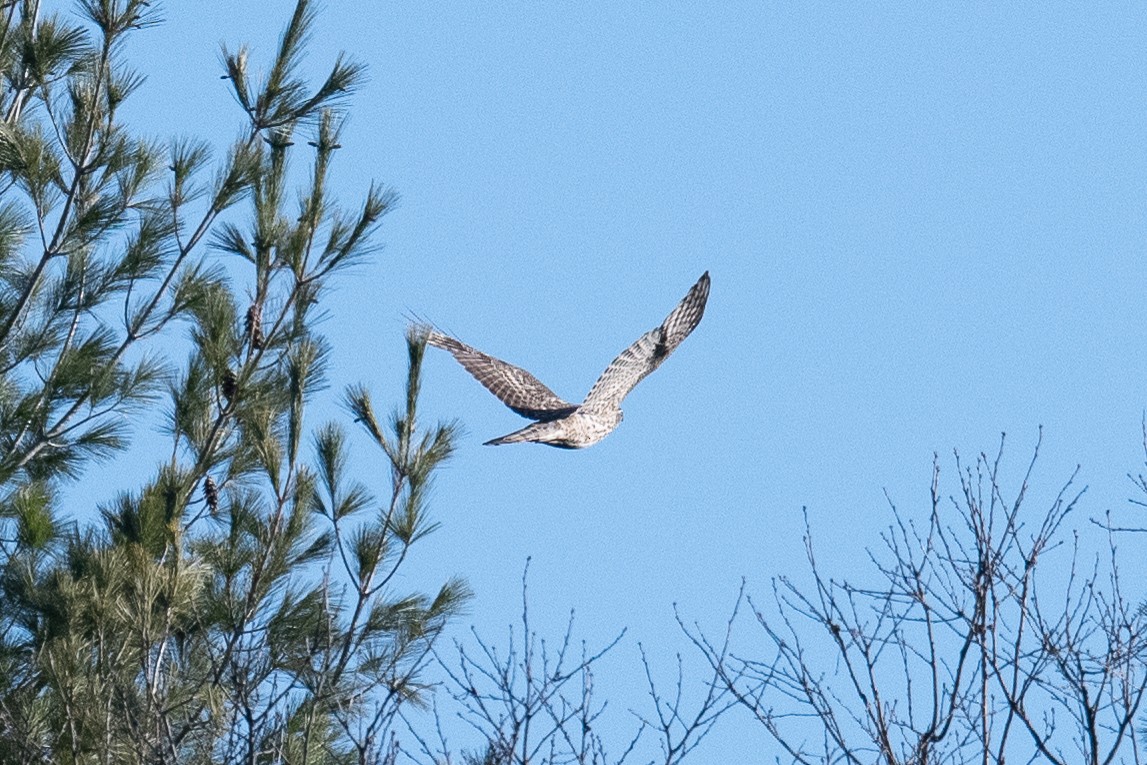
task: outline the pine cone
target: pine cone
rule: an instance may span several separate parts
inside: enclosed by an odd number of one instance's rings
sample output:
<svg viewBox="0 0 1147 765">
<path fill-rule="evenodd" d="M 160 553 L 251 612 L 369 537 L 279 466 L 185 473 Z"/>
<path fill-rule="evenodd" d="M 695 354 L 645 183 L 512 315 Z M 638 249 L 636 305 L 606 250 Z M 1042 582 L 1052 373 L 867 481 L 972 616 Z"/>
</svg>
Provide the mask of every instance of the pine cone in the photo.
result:
<svg viewBox="0 0 1147 765">
<path fill-rule="evenodd" d="M 207 476 L 204 481 L 203 490 L 204 498 L 211 515 L 215 518 L 218 514 L 218 503 L 219 497 L 217 484 L 212 477 Z"/>
<path fill-rule="evenodd" d="M 256 302 L 249 307 L 246 314 L 245 330 L 248 338 L 253 349 L 258 350 L 262 349 L 265 340 L 262 328 L 262 311 L 261 304 Z"/>
<path fill-rule="evenodd" d="M 223 374 L 221 380 L 221 391 L 228 404 L 232 403 L 238 391 L 238 381 L 235 374 L 232 370 L 228 369 Z"/>
</svg>

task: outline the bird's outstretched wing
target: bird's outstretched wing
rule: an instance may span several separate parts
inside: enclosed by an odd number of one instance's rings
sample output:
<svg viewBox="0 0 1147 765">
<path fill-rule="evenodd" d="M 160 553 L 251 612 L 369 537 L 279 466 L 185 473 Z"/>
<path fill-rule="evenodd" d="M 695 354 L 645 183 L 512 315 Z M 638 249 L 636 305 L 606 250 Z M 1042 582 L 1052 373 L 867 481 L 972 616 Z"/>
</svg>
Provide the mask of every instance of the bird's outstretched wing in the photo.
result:
<svg viewBox="0 0 1147 765">
<path fill-rule="evenodd" d="M 618 407 L 626 395 L 645 377 L 657 368 L 699 324 L 704 312 L 710 289 L 710 279 L 707 270 L 660 326 L 644 334 L 611 362 L 588 393 L 582 406 L 589 410 L 602 410 Z"/>
<path fill-rule="evenodd" d="M 578 406 L 562 400 L 528 371 L 481 352 L 449 336 L 428 328 L 427 333 L 427 343 L 450 352 L 465 369 L 508 407 L 521 416 L 544 422 L 564 417 L 577 410 Z"/>
</svg>

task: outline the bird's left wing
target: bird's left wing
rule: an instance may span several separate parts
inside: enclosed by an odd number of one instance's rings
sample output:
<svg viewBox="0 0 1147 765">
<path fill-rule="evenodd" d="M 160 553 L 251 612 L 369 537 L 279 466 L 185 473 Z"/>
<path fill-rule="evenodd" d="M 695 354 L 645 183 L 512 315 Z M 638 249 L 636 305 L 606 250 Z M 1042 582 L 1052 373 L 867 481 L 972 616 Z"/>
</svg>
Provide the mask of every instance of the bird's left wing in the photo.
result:
<svg viewBox="0 0 1147 765">
<path fill-rule="evenodd" d="M 567 416 L 579 407 L 563 400 L 526 370 L 484 353 L 454 338 L 431 329 L 427 329 L 427 344 L 449 351 L 464 368 L 501 401 L 519 415 L 539 421 L 548 421 Z"/>
</svg>

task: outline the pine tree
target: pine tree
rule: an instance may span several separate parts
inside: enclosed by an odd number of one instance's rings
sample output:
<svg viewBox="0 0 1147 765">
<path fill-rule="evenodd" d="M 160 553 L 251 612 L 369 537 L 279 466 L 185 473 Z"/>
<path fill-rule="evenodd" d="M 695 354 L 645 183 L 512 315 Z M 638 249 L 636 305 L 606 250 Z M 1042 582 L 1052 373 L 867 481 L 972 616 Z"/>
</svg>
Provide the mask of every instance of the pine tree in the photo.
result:
<svg viewBox="0 0 1147 765">
<path fill-rule="evenodd" d="M 120 107 L 143 79 L 127 65 L 130 36 L 160 21 L 146 0 L 80 0 L 75 16 L 46 15 L 35 0 L 0 5 L 0 299 L 0 763 L 384 762 L 395 755 L 390 728 L 400 708 L 424 695 L 420 674 L 435 638 L 468 597 L 464 582 L 451 579 L 430 593 L 396 593 L 394 577 L 414 544 L 434 528 L 426 514 L 426 490 L 436 468 L 451 455 L 455 431 L 449 423 L 421 430 L 416 420 L 423 337 L 409 335 L 405 400 L 388 425 L 380 423 L 366 389 L 349 388 L 344 403 L 392 467 L 381 499 L 349 474 L 349 435 L 339 424 L 310 425 L 304 415 L 325 386 L 329 344 L 314 328 L 333 277 L 373 253 L 373 237 L 395 196 L 374 186 L 355 210 L 338 209 L 328 197 L 329 170 L 338 149 L 345 99 L 362 79 L 363 67 L 340 56 L 317 87 L 300 78 L 299 61 L 315 13 L 309 0 L 299 0 L 262 80 L 250 76 L 247 50 L 224 51 L 225 77 L 246 117 L 246 128 L 219 160 L 202 141 L 146 141 L 120 120 Z M 60 506 L 60 489 L 93 463 L 131 445 L 130 416 L 144 406 L 164 408 L 171 453 L 144 485 L 100 506 L 94 522 L 72 521 Z M 309 176 L 296 196 L 291 167 L 309 162 Z"/>
</svg>

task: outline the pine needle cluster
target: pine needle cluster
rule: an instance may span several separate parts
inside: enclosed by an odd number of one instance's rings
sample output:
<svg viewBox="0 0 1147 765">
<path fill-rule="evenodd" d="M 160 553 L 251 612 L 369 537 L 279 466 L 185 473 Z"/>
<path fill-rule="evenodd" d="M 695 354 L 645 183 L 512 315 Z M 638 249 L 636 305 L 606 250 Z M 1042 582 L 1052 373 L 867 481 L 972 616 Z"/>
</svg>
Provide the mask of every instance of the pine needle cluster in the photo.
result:
<svg viewBox="0 0 1147 765">
<path fill-rule="evenodd" d="M 333 277 L 374 252 L 374 236 L 395 196 L 374 186 L 354 209 L 341 209 L 328 197 L 329 171 L 340 141 L 344 102 L 361 81 L 364 68 L 340 55 L 317 86 L 302 77 L 300 61 L 315 15 L 311 2 L 299 0 L 262 79 L 250 74 L 248 49 L 223 50 L 224 77 L 246 118 L 245 129 L 219 158 L 207 143 L 184 139 L 164 144 L 142 138 L 121 120 L 121 106 L 143 80 L 127 63 L 130 37 L 160 20 L 147 0 L 82 0 L 72 14 L 47 15 L 37 0 L 0 4 L 0 453 L 0 763 L 375 762 L 393 752 L 388 733 L 402 705 L 422 700 L 421 672 L 437 635 L 468 598 L 464 581 L 450 580 L 428 593 L 397 591 L 396 575 L 414 545 L 434 528 L 426 512 L 427 487 L 453 447 L 453 425 L 421 429 L 415 419 L 423 338 L 409 336 L 408 395 L 388 428 L 379 424 L 365 389 L 350 390 L 347 403 L 390 466 L 390 481 L 379 495 L 350 475 L 348 434 L 339 424 L 311 425 L 305 415 L 325 384 L 329 342 L 314 329 Z M 101 506 L 95 523 L 69 521 L 59 506 L 60 489 L 92 463 L 130 445 L 132 416 L 144 406 L 165 410 L 171 454 L 141 486 Z M 297 189 L 291 167 L 308 162 L 308 179 Z"/>
</svg>

